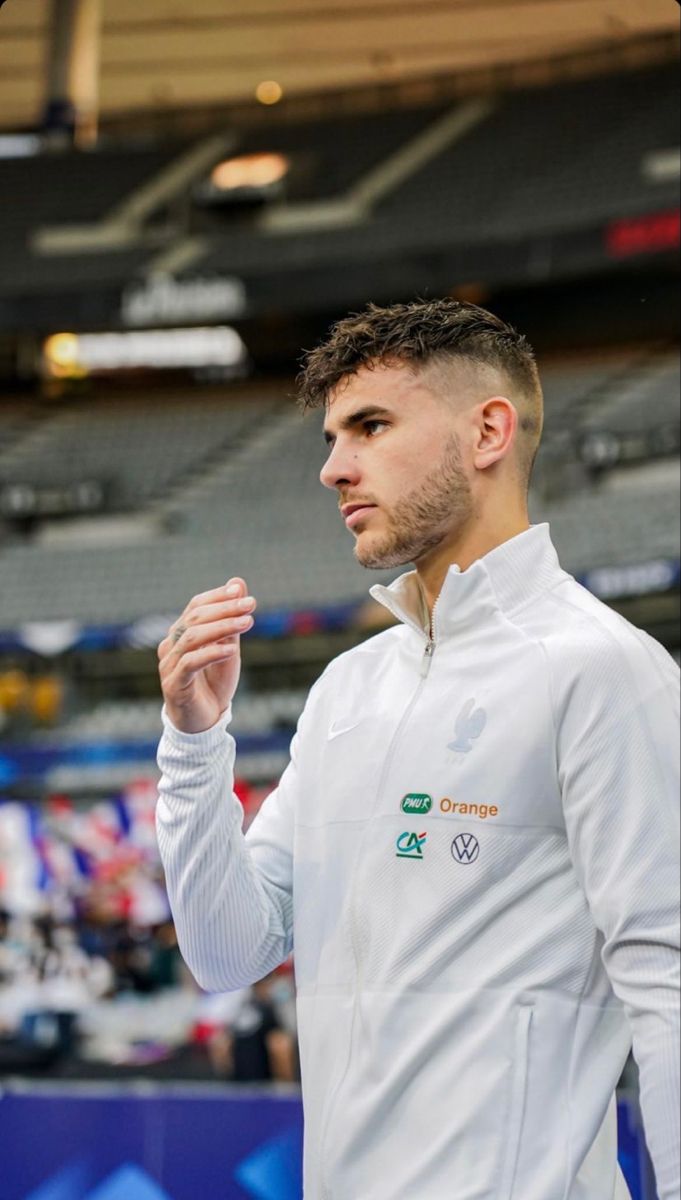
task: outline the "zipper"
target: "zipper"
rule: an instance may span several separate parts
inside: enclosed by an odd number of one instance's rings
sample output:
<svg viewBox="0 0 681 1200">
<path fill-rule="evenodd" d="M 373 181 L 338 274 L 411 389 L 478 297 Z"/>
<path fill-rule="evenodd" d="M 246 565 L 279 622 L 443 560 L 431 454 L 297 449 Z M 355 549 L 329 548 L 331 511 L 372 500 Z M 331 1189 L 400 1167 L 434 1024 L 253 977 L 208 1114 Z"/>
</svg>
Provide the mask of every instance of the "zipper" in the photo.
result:
<svg viewBox="0 0 681 1200">
<path fill-rule="evenodd" d="M 421 674 L 422 678 L 426 678 L 429 673 L 437 642 L 436 615 L 436 611 L 440 600 L 440 596 L 438 596 L 433 606 L 430 621 L 428 637 L 421 664 Z"/>
<path fill-rule="evenodd" d="M 356 906 L 356 882 L 360 856 L 358 852 L 349 887 L 351 901 L 348 916 L 348 930 L 354 961 L 357 986 L 353 1007 L 346 1067 L 335 1088 L 328 1107 L 320 1142 L 321 1200 L 333 1200 L 324 1169 L 324 1155 L 329 1127 L 337 1096 L 347 1076 L 352 1061 L 359 1000 L 363 978 L 361 953 L 356 938 L 357 933 Z M 430 670 L 436 646 L 435 633 L 435 614 L 436 602 L 433 609 L 430 629 L 420 664 L 419 681 L 405 709 L 389 744 L 377 790 L 376 800 L 372 816 L 379 808 L 384 792 L 393 749 L 419 698 Z M 408 623 L 424 637 L 422 628 L 409 621 Z M 402 615 L 391 610 L 394 615 L 404 621 Z"/>
<path fill-rule="evenodd" d="M 425 679 L 429 673 L 435 649 L 435 642 L 431 637 L 427 642 L 421 661 L 420 673 L 422 678 Z"/>
</svg>

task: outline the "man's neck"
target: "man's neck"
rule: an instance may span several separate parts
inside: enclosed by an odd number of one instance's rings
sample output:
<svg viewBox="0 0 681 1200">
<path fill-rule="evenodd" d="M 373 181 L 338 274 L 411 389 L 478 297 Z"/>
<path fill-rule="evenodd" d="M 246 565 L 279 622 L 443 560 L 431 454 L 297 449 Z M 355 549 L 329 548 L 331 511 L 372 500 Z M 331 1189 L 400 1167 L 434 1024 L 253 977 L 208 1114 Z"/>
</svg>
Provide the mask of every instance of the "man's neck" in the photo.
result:
<svg viewBox="0 0 681 1200">
<path fill-rule="evenodd" d="M 480 558 L 498 546 L 530 528 L 529 517 L 525 513 L 509 513 L 507 518 L 490 522 L 475 520 L 471 525 L 444 541 L 415 565 L 428 608 L 431 615 L 450 567 L 456 563 L 463 572 Z"/>
</svg>

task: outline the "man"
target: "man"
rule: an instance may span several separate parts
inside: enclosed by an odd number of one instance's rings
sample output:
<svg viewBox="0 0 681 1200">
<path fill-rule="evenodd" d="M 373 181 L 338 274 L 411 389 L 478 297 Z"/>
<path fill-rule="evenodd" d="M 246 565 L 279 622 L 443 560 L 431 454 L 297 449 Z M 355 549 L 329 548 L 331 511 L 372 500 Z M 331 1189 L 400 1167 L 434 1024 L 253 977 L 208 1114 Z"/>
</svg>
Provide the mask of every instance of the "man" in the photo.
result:
<svg viewBox="0 0 681 1200">
<path fill-rule="evenodd" d="M 332 662 L 310 693 L 284 777 L 243 839 L 240 807 L 230 793 L 235 747 L 226 730 L 239 672 L 239 637 L 253 625 L 254 602 L 241 579 L 194 598 L 158 649 L 165 702 L 158 829 L 181 948 L 205 989 L 235 989 L 267 973 L 295 947 L 306 1137 L 305 1200 L 619 1200 L 628 1194 L 617 1165 L 614 1094 L 633 1036 L 646 1128 L 662 1200 L 678 1200 L 678 671 L 666 651 L 589 595 L 560 567 L 546 526 L 529 526 L 526 490 L 543 423 L 541 389 L 531 348 L 511 327 L 478 307 L 446 300 L 369 310 L 337 324 L 326 343 L 308 355 L 300 385 L 305 405 L 323 404 L 329 453 L 320 479 L 335 490 L 360 563 L 370 568 L 416 565 L 389 587 L 371 590 L 400 623 Z"/>
</svg>

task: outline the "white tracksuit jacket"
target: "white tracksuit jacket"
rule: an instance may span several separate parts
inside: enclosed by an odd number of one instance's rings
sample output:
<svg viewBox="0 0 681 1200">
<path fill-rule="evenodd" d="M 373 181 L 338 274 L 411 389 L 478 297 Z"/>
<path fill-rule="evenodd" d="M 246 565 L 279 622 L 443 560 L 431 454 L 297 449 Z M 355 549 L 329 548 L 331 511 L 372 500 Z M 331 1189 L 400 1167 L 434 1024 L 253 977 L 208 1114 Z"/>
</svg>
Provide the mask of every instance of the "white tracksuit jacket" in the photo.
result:
<svg viewBox="0 0 681 1200">
<path fill-rule="evenodd" d="M 203 734 L 183 735 L 164 716 L 158 832 L 181 949 L 205 990 L 233 990 L 261 977 L 295 949 L 305 1119 L 305 1200 L 619 1200 L 628 1194 L 616 1161 L 615 1089 L 632 1040 L 640 1072 L 645 1126 L 662 1200 L 679 1200 L 678 910 L 679 906 L 678 669 L 664 649 L 603 605 L 561 570 L 546 525 L 539 525 L 498 547 L 463 572 L 452 566 L 436 606 L 432 642 L 414 572 L 371 592 L 402 622 L 333 661 L 313 688 L 292 745 L 291 763 L 244 838 L 241 809 L 231 787 L 235 749 L 224 719 Z"/>
</svg>

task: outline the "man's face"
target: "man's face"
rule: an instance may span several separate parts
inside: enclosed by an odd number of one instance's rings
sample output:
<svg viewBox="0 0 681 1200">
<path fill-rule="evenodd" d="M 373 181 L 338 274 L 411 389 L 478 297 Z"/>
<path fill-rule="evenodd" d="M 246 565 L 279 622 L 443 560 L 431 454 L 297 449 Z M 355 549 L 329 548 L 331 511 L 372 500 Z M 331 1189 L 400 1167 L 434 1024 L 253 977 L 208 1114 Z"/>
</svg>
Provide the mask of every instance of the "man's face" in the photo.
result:
<svg viewBox="0 0 681 1200">
<path fill-rule="evenodd" d="M 319 476 L 323 484 L 338 491 L 341 512 L 356 539 L 355 556 L 362 566 L 383 569 L 421 561 L 467 525 L 475 511 L 471 482 L 465 463 L 465 421 L 457 406 L 436 396 L 407 366 L 378 366 L 374 369 L 363 368 L 340 384 L 326 411 L 325 429 L 330 454 Z"/>
</svg>

